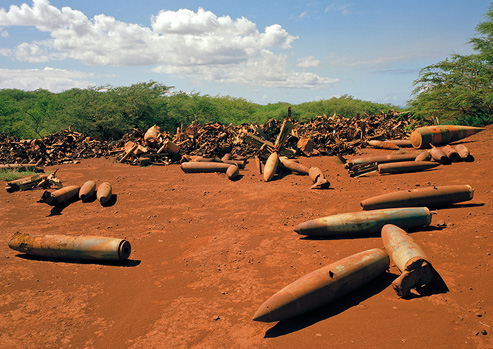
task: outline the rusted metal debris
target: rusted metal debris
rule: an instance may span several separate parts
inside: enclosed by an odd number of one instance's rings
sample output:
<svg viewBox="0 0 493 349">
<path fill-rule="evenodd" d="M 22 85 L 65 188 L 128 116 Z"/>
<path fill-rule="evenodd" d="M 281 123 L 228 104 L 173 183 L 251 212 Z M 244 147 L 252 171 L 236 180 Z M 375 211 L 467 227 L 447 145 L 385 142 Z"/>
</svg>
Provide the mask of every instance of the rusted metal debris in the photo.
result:
<svg viewBox="0 0 493 349">
<path fill-rule="evenodd" d="M 47 189 L 53 186 L 57 188 L 61 188 L 62 186 L 61 182 L 56 176 L 56 169 L 52 174 L 44 173 L 28 176 L 22 178 L 7 182 L 6 187 L 6 192 L 22 191 L 36 188 L 40 188 Z"/>
</svg>

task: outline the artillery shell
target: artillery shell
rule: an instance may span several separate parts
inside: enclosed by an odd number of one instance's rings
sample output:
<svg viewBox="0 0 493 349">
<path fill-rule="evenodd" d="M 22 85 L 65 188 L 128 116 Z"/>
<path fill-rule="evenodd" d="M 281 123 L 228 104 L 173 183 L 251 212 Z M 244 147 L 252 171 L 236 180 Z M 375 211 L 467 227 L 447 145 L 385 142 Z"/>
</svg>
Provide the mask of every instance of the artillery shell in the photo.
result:
<svg viewBox="0 0 493 349">
<path fill-rule="evenodd" d="M 350 256 L 314 271 L 293 282 L 273 295 L 259 307 L 253 318 L 254 321 L 271 322 L 287 319 L 320 307 L 337 299 L 369 282 L 386 271 L 389 267 L 389 256 L 380 249 L 371 249 Z"/>
<path fill-rule="evenodd" d="M 417 227 L 428 226 L 431 222 L 431 213 L 427 207 L 411 207 L 407 208 L 399 208 L 385 209 L 370 211 L 362 211 L 333 215 L 304 222 L 297 225 L 293 230 L 301 235 L 334 237 L 360 235 L 380 232 L 383 226 L 387 224 L 394 224 L 401 227 Z"/>
<path fill-rule="evenodd" d="M 348 166 L 350 167 L 356 165 L 366 164 L 368 163 L 377 162 L 378 164 L 391 162 L 410 161 L 415 160 L 418 153 L 412 154 L 399 154 L 385 155 L 375 156 L 360 158 L 353 159 L 348 161 Z"/>
<path fill-rule="evenodd" d="M 90 180 L 90 181 L 85 182 L 79 191 L 79 198 L 83 201 L 88 200 L 93 196 L 96 191 L 96 184 L 94 181 Z"/>
<path fill-rule="evenodd" d="M 76 185 L 72 185 L 54 191 L 54 192 L 50 193 L 47 191 L 44 192 L 40 201 L 52 206 L 60 205 L 60 204 L 68 202 L 78 197 L 78 192 L 79 194 L 80 187 Z"/>
<path fill-rule="evenodd" d="M 402 274 L 392 283 L 394 289 L 400 297 L 406 297 L 410 294 L 410 290 L 413 288 L 424 286 L 430 282 L 434 273 L 433 269 L 426 255 L 419 245 L 402 229 L 389 223 L 382 228 L 382 238 L 385 249 L 392 259 Z"/>
<path fill-rule="evenodd" d="M 100 202 L 102 204 L 109 202 L 112 196 L 112 189 L 111 185 L 107 182 L 103 182 L 98 188 L 97 193 L 97 198 Z"/>
<path fill-rule="evenodd" d="M 239 167 L 236 165 L 230 165 L 227 170 L 226 173 L 227 177 L 231 180 L 235 179 L 238 176 L 239 172 Z"/>
<path fill-rule="evenodd" d="M 310 173 L 308 173 L 311 180 L 315 183 L 316 183 L 319 177 L 324 177 L 323 172 L 317 167 L 310 167 L 309 172 Z"/>
<path fill-rule="evenodd" d="M 42 235 L 32 235 L 18 232 L 13 235 L 8 244 L 11 249 L 32 255 L 53 258 L 62 258 L 92 260 L 124 260 L 128 258 L 131 252 L 131 246 L 129 242 L 125 240 L 107 237 L 91 236 Z"/>
<path fill-rule="evenodd" d="M 231 165 L 226 163 L 220 162 L 185 162 L 181 164 L 181 169 L 186 173 L 201 173 L 222 172 L 226 172 Z"/>
<path fill-rule="evenodd" d="M 400 147 L 412 147 L 412 142 L 409 140 L 399 139 L 395 139 L 397 140 L 385 140 L 385 142 L 390 143 L 392 143 L 398 145 Z"/>
<path fill-rule="evenodd" d="M 432 148 L 430 151 L 431 156 L 434 160 L 438 162 L 443 163 L 448 161 L 448 158 L 444 151 L 438 148 L 434 147 L 432 147 Z"/>
<path fill-rule="evenodd" d="M 452 162 L 456 162 L 460 160 L 460 157 L 457 151 L 452 147 L 448 145 L 442 148 L 442 150 L 446 155 L 448 159 Z"/>
<path fill-rule="evenodd" d="M 395 174 L 400 173 L 415 172 L 433 168 L 439 166 L 440 164 L 434 162 L 426 161 L 409 161 L 407 162 L 387 163 L 378 165 L 378 169 L 380 174 L 386 174 L 384 173 Z"/>
<path fill-rule="evenodd" d="M 265 165 L 263 173 L 264 181 L 267 182 L 271 180 L 274 176 L 276 173 L 277 168 L 279 160 L 279 155 L 275 152 L 274 151 L 268 158 Z"/>
<path fill-rule="evenodd" d="M 309 170 L 307 167 L 284 156 L 280 156 L 279 160 L 284 167 L 298 174 L 304 175 L 308 175 L 309 174 Z"/>
<path fill-rule="evenodd" d="M 399 146 L 391 142 L 380 141 L 376 140 L 371 140 L 367 143 L 371 146 L 375 148 L 385 149 L 392 150 L 399 150 Z"/>
<path fill-rule="evenodd" d="M 484 130 L 484 128 L 466 126 L 446 125 L 440 125 L 436 126 L 431 126 L 418 128 L 411 133 L 410 139 L 415 149 L 416 148 L 426 148 L 431 145 L 438 146 L 444 145 L 467 137 Z"/>
<path fill-rule="evenodd" d="M 427 207 L 432 208 L 446 206 L 456 203 L 471 200 L 474 195 L 474 189 L 469 185 L 451 185 L 449 186 L 442 186 L 393 192 L 377 196 L 363 200 L 360 204 L 363 210 L 370 210 L 397 207 Z"/>
<path fill-rule="evenodd" d="M 429 161 L 431 159 L 431 155 L 429 150 L 425 150 L 425 151 L 419 154 L 415 159 L 415 161 Z"/>
<path fill-rule="evenodd" d="M 459 155 L 462 160 L 466 161 L 470 161 L 472 158 L 472 157 L 469 150 L 465 145 L 461 144 L 455 146 L 455 148 Z"/>
</svg>

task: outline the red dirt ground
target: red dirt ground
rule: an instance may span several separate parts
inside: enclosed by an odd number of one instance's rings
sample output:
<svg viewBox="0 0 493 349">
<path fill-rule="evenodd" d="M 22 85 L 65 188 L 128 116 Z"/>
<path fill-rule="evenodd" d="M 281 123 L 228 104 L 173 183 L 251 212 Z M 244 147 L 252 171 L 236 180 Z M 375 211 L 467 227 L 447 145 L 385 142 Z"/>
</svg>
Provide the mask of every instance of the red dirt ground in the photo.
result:
<svg viewBox="0 0 493 349">
<path fill-rule="evenodd" d="M 475 157 L 475 162 L 454 163 L 421 173 L 390 175 L 373 174 L 357 179 L 351 178 L 335 157 L 299 158 L 302 164 L 321 167 L 331 183 L 331 190 L 310 190 L 310 178 L 288 174 L 265 184 L 251 160 L 238 181 L 229 181 L 224 174 L 184 174 L 177 165 L 142 168 L 116 163 L 111 159 L 89 159 L 78 164 L 60 165 L 57 175 L 65 184 L 82 184 L 88 180 L 111 182 L 117 201 L 105 208 L 96 201 L 85 203 L 78 201 L 62 208 L 38 203 L 42 190 L 9 193 L 0 189 L 0 339 L 2 348 L 91 348 L 326 348 L 330 347 L 385 348 L 395 347 L 412 348 L 492 347 L 493 325 L 492 289 L 493 284 L 492 261 L 492 160 L 490 146 L 493 142 L 493 129 L 491 125 L 485 131 L 463 140 Z M 250 320 L 258 307 L 274 293 L 307 273 L 357 252 L 383 246 L 379 236 L 348 239 L 306 239 L 292 231 L 296 224 L 317 217 L 361 210 L 359 204 L 362 199 L 386 192 L 437 185 L 470 184 L 475 190 L 474 200 L 436 211 L 431 227 L 412 232 L 413 238 L 422 246 L 439 275 L 422 293 L 406 300 L 398 298 L 390 285 L 399 272 L 392 262 L 388 273 L 338 301 L 294 319 L 275 323 L 261 323 Z M 95 235 L 129 239 L 133 252 L 128 263 L 82 263 L 29 257 L 8 248 L 7 241 L 16 231 L 37 234 Z M 363 154 L 391 153 L 384 150 L 364 149 Z M 448 224 L 443 230 L 436 226 L 441 219 Z"/>
</svg>

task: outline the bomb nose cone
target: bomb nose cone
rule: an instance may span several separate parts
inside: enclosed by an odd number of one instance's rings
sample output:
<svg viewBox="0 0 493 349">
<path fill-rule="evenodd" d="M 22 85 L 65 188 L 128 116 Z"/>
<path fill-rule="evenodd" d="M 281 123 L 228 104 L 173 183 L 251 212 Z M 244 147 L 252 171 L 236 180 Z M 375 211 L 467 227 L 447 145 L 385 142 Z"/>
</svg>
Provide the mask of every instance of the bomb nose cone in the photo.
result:
<svg viewBox="0 0 493 349">
<path fill-rule="evenodd" d="M 270 317 L 270 311 L 268 308 L 268 306 L 265 306 L 264 304 L 260 306 L 254 315 L 253 320 L 253 321 L 264 322 L 271 322 Z"/>
</svg>

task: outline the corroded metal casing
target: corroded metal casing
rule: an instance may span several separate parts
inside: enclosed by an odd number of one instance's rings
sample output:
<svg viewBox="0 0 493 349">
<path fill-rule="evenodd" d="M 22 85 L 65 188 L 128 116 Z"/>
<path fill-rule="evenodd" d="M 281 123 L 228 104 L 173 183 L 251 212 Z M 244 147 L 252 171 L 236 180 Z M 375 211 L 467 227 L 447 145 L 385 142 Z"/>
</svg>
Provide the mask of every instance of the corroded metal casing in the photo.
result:
<svg viewBox="0 0 493 349">
<path fill-rule="evenodd" d="M 380 174 L 386 174 L 384 173 L 392 174 L 412 172 L 415 172 L 433 168 L 439 166 L 440 164 L 434 162 L 426 161 L 406 161 L 408 162 L 387 163 L 378 165 L 378 170 Z"/>
<path fill-rule="evenodd" d="M 236 165 L 230 165 L 227 170 L 226 173 L 227 177 L 231 180 L 235 179 L 238 176 L 239 172 L 239 167 Z"/>
<path fill-rule="evenodd" d="M 309 171 L 308 167 L 305 166 L 284 156 L 280 156 L 279 160 L 284 167 L 298 174 L 304 175 L 308 175 Z"/>
<path fill-rule="evenodd" d="M 253 317 L 254 321 L 270 322 L 284 320 L 301 314 L 317 308 L 333 301 L 369 282 L 386 271 L 389 267 L 389 257 L 382 249 L 372 249 L 352 255 L 308 274 L 290 284 L 276 293 L 260 306 Z"/>
<path fill-rule="evenodd" d="M 455 148 L 459 155 L 461 159 L 467 161 L 471 159 L 470 151 L 469 150 L 465 145 L 459 144 L 460 145 L 456 145 Z"/>
<path fill-rule="evenodd" d="M 425 150 L 417 156 L 416 155 L 415 161 L 429 161 L 431 159 L 431 155 L 429 150 Z"/>
<path fill-rule="evenodd" d="M 444 145 L 467 137 L 484 130 L 484 128 L 466 126 L 446 125 L 440 125 L 436 126 L 431 126 L 418 128 L 411 133 L 410 139 L 415 149 L 416 148 L 426 148 L 431 145 L 438 146 Z"/>
<path fill-rule="evenodd" d="M 231 165 L 226 163 L 220 162 L 185 162 L 181 164 L 181 169 L 186 173 L 201 173 L 222 172 L 226 172 Z"/>
<path fill-rule="evenodd" d="M 106 237 L 92 236 L 77 236 L 55 235 L 33 235 L 22 233 L 15 233 L 11 238 L 8 244 L 11 249 L 32 255 L 53 258 L 81 259 L 86 260 L 124 260 L 128 258 L 131 252 L 131 245 L 127 240 Z"/>
<path fill-rule="evenodd" d="M 274 151 L 268 158 L 265 165 L 263 173 L 264 181 L 267 182 L 271 180 L 274 176 L 276 173 L 279 160 L 279 155 L 275 152 Z"/>
<path fill-rule="evenodd" d="M 456 203 L 471 200 L 474 195 L 474 189 L 469 185 L 452 185 L 448 186 L 441 186 L 393 192 L 377 196 L 363 200 L 360 204 L 363 210 L 371 210 L 398 207 L 413 207 L 422 206 L 432 208 L 446 206 Z"/>
<path fill-rule="evenodd" d="M 402 273 L 400 277 L 393 281 L 393 285 L 394 289 L 399 296 L 404 297 L 408 296 L 412 288 L 424 286 L 432 280 L 434 272 L 432 267 L 426 255 L 422 249 L 404 230 L 392 224 L 387 224 L 382 229 L 382 238 L 385 249 L 396 265 Z"/>
<path fill-rule="evenodd" d="M 442 150 L 438 148 L 432 147 L 432 148 L 430 151 L 431 156 L 434 160 L 438 162 L 443 163 L 448 161 L 448 158 L 445 152 Z"/>
<path fill-rule="evenodd" d="M 365 164 L 373 162 L 377 162 L 378 164 L 392 162 L 411 161 L 415 159 L 418 154 L 414 153 L 415 154 L 401 154 L 383 155 L 375 156 L 360 158 L 352 159 L 347 162 L 351 165 L 358 165 Z"/>
<path fill-rule="evenodd" d="M 460 160 L 460 157 L 458 153 L 452 146 L 448 145 L 447 145 L 443 147 L 442 150 L 446 155 L 448 159 L 452 162 L 456 162 Z"/>
<path fill-rule="evenodd" d="M 68 202 L 77 198 L 80 188 L 80 187 L 76 185 L 72 185 L 56 190 L 48 195 L 43 194 L 44 199 L 41 200 L 49 205 L 55 206 L 64 203 Z"/>
<path fill-rule="evenodd" d="M 96 184 L 94 181 L 90 180 L 90 181 L 85 182 L 82 186 L 79 191 L 79 198 L 83 201 L 88 200 L 95 194 L 96 190 Z"/>
<path fill-rule="evenodd" d="M 400 147 L 412 147 L 412 142 L 409 140 L 400 139 L 397 139 L 393 140 L 385 140 L 385 142 L 392 143 L 398 145 Z"/>
<path fill-rule="evenodd" d="M 431 222 L 432 216 L 428 208 L 424 207 L 411 207 L 407 208 L 399 208 L 385 209 L 370 211 L 362 211 L 333 215 L 304 222 L 297 225 L 293 230 L 301 235 L 316 236 L 333 237 L 350 236 L 380 232 L 383 226 L 387 224 L 394 224 L 403 227 L 419 227 L 428 226 Z"/>
<path fill-rule="evenodd" d="M 112 189 L 111 185 L 107 182 L 103 182 L 98 188 L 97 193 L 97 198 L 100 202 L 102 204 L 109 202 L 112 196 Z"/>
<path fill-rule="evenodd" d="M 311 180 L 315 183 L 318 181 L 319 177 L 325 178 L 324 177 L 323 172 L 317 167 L 310 167 L 309 169 L 309 173 L 308 173 Z"/>
<path fill-rule="evenodd" d="M 371 140 L 367 143 L 371 146 L 376 148 L 392 150 L 399 150 L 399 146 L 391 142 L 381 141 L 375 140 Z"/>
</svg>

